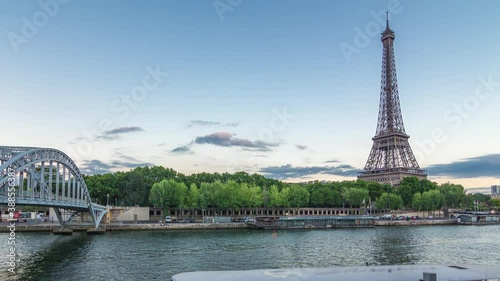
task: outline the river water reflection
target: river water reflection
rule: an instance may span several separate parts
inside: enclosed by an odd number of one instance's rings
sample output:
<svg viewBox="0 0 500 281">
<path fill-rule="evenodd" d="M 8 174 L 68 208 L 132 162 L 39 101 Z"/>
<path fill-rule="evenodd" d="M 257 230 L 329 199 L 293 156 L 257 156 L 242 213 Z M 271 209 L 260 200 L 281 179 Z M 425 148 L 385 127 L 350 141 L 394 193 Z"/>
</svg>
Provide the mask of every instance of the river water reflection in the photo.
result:
<svg viewBox="0 0 500 281">
<path fill-rule="evenodd" d="M 455 263 L 483 264 L 491 266 L 500 266 L 500 225 L 485 226 L 377 227 L 373 229 L 303 230 L 280 231 L 276 232 L 261 230 L 164 231 L 109 232 L 104 235 L 88 236 L 84 233 L 75 233 L 71 236 L 57 236 L 47 233 L 17 233 L 16 238 L 17 253 L 20 259 L 16 276 L 11 280 L 167 280 L 174 274 L 187 271 L 210 270 L 237 270 L 267 268 L 348 266 L 404 264 L 432 264 Z M 6 280 L 9 276 L 7 272 L 7 234 L 3 233 L 0 236 L 2 256 L 0 258 L 1 265 L 0 280 Z"/>
</svg>

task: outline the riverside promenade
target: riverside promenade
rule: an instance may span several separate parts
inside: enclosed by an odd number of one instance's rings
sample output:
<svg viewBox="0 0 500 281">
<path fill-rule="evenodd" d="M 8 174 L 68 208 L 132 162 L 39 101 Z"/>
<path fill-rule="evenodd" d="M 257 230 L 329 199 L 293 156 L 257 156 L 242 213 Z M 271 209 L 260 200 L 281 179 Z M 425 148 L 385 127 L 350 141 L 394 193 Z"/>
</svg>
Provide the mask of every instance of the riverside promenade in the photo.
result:
<svg viewBox="0 0 500 281">
<path fill-rule="evenodd" d="M 132 224 L 102 224 L 99 226 L 99 230 L 104 231 L 129 231 L 152 230 L 204 230 L 227 229 L 236 229 L 249 228 L 245 223 L 177 223 L 173 224 L 145 223 L 140 223 L 136 224 L 130 223 Z M 44 223 L 40 224 L 34 224 L 16 223 L 16 232 L 52 232 L 61 228 L 59 224 Z M 86 231 L 93 228 L 91 225 L 79 224 L 75 224 L 66 226 L 76 232 L 81 231 Z M 5 233 L 10 232 L 9 227 L 0 227 L 0 233 Z M 9 224 L 2 223 L 2 226 Z"/>
<path fill-rule="evenodd" d="M 408 220 L 410 221 L 402 220 L 376 220 L 375 222 L 375 226 L 419 226 L 440 225 L 457 225 L 457 223 L 456 219 L 429 219 L 425 220 Z"/>
<path fill-rule="evenodd" d="M 161 231 L 190 230 L 206 230 L 229 229 L 241 229 L 250 228 L 247 224 L 243 223 L 175 223 L 169 224 L 147 223 L 132 224 L 102 224 L 98 229 L 102 231 L 126 231 L 157 230 Z M 441 225 L 457 225 L 456 220 L 440 219 L 431 219 L 427 220 L 412 220 L 408 221 L 388 220 L 375 220 L 375 227 L 388 226 L 418 226 Z M 34 224 L 16 223 L 16 232 L 51 232 L 59 230 L 60 226 L 57 224 L 46 223 L 38 224 Z M 86 231 L 92 228 L 93 226 L 81 224 L 83 225 L 74 224 L 67 227 L 70 228 L 75 232 Z M 8 227 L 0 227 L 0 233 L 6 233 L 10 231 Z M 2 223 L 2 226 L 7 224 Z"/>
</svg>

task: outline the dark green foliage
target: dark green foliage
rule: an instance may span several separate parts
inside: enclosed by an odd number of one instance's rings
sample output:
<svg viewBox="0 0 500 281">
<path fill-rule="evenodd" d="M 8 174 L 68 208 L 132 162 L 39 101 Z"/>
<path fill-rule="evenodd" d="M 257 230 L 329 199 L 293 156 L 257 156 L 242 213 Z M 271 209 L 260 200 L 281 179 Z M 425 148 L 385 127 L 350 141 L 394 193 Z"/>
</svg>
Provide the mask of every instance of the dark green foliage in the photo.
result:
<svg viewBox="0 0 500 281">
<path fill-rule="evenodd" d="M 412 204 L 413 197 L 415 193 L 423 193 L 432 190 L 437 189 L 437 184 L 430 181 L 426 179 L 420 179 L 420 180 L 416 177 L 404 177 L 400 184 L 396 189 L 396 193 L 402 197 L 404 207 L 411 208 Z"/>
<path fill-rule="evenodd" d="M 446 183 L 439 186 L 440 193 L 441 192 L 444 196 L 444 205 L 450 208 L 454 208 L 459 207 L 464 200 L 466 195 L 465 191 L 463 186 L 449 183 Z"/>
<path fill-rule="evenodd" d="M 305 207 L 362 207 L 364 199 L 366 206 L 370 201 L 377 202 L 377 207 L 400 209 L 404 207 L 431 211 L 444 205 L 449 207 L 472 206 L 474 201 L 478 201 L 485 206 L 490 205 L 490 197 L 479 195 L 466 195 L 462 186 L 447 183 L 440 186 L 427 180 L 420 180 L 415 177 L 404 178 L 398 187 L 360 180 L 336 182 L 321 182 L 317 181 L 306 184 L 292 184 L 269 178 L 256 174 L 249 174 L 245 172 L 227 173 L 200 173 L 189 175 L 185 175 L 174 170 L 158 166 L 156 167 L 140 167 L 127 172 L 119 172 L 100 175 L 84 176 L 88 188 L 93 201 L 102 204 L 106 204 L 109 193 L 110 204 L 150 206 L 154 205 L 171 208 L 185 208 L 189 209 L 204 208 L 217 208 L 228 209 L 262 207 L 266 206 L 271 208 L 290 207 L 296 208 Z"/>
<path fill-rule="evenodd" d="M 434 211 L 440 209 L 441 209 L 444 204 L 445 200 L 444 196 L 440 191 L 436 190 L 432 190 L 422 193 L 423 209 L 427 211 Z"/>
<path fill-rule="evenodd" d="M 376 205 L 378 209 L 382 209 L 395 210 L 401 209 L 403 205 L 403 201 L 400 195 L 399 195 L 392 193 L 383 193 L 377 201 Z"/>
<path fill-rule="evenodd" d="M 318 186 L 313 186 L 309 188 L 310 196 L 310 200 L 309 205 L 313 207 L 342 207 L 342 199 L 340 191 L 336 188 L 332 186 L 324 185 Z"/>
<path fill-rule="evenodd" d="M 167 180 L 165 179 L 157 183 L 153 184 L 149 196 L 149 200 L 152 204 L 163 207 L 164 209 L 173 208 L 184 208 L 189 207 L 189 196 L 188 189 L 184 183 L 171 179 Z"/>
<path fill-rule="evenodd" d="M 368 189 L 358 188 L 352 187 L 354 188 L 349 188 L 344 191 L 343 195 L 345 203 L 350 207 L 360 207 L 363 205 L 363 201 L 367 201 L 369 197 L 369 193 Z"/>
<path fill-rule="evenodd" d="M 124 186 L 123 191 L 123 200 L 126 205 L 133 206 L 137 205 L 142 206 L 147 205 L 150 188 L 146 185 L 145 181 L 144 174 L 137 170 L 133 170 L 133 171 L 127 174 L 127 179 Z"/>
<path fill-rule="evenodd" d="M 466 209 L 480 211 L 489 210 L 491 207 L 492 202 L 490 201 L 492 200 L 491 196 L 479 193 L 474 193 L 476 194 L 468 194 L 465 196 L 464 203 Z M 476 202 L 476 204 L 473 203 Z"/>
<path fill-rule="evenodd" d="M 492 198 L 490 201 L 491 207 L 495 208 L 497 211 L 500 210 L 500 199 L 496 198 Z"/>
</svg>

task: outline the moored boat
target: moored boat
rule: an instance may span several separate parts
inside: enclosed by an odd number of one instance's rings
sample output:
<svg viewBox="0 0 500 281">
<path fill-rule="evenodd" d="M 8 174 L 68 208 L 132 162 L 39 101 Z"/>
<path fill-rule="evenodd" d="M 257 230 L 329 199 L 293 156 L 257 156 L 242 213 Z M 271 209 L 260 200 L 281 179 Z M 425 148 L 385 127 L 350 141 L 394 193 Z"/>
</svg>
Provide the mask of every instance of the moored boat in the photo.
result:
<svg viewBox="0 0 500 281">
<path fill-rule="evenodd" d="M 471 213 L 469 214 L 460 214 L 456 215 L 457 217 L 457 224 L 462 224 L 481 225 L 496 224 L 500 224 L 500 214 L 490 213 Z"/>
<path fill-rule="evenodd" d="M 256 217 L 255 221 L 251 222 L 247 222 L 248 225 L 255 228 L 266 229 L 310 229 L 339 228 L 366 227 L 374 227 L 375 222 L 374 217 L 368 216 L 333 216 L 293 217 L 284 216 L 286 217 L 274 216 L 263 216 L 261 217 Z"/>
</svg>

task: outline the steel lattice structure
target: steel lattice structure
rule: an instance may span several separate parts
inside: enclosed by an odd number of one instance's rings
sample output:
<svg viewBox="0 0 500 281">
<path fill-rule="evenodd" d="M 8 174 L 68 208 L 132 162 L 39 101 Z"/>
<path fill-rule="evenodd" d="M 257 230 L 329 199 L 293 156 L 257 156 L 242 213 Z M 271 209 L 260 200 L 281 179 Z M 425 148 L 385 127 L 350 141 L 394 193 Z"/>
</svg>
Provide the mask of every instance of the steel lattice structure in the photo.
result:
<svg viewBox="0 0 500 281">
<path fill-rule="evenodd" d="M 0 147 L 0 204 L 7 205 L 11 201 L 18 205 L 44 206 L 53 208 L 62 227 L 69 222 L 63 218 L 62 213 L 68 211 L 73 213 L 68 219 L 79 213 L 89 211 L 93 224 L 96 229 L 107 211 L 104 206 L 93 203 L 83 177 L 74 161 L 64 153 L 58 150 L 47 148 L 25 147 Z M 10 182 L 15 182 L 15 195 L 9 193 Z"/>
<path fill-rule="evenodd" d="M 403 177 L 410 176 L 416 176 L 420 178 L 427 178 L 426 171 L 420 168 L 408 142 L 409 136 L 405 131 L 400 105 L 396 73 L 396 68 L 393 43 L 395 38 L 394 31 L 389 28 L 389 23 L 387 19 L 387 26 L 381 37 L 383 48 L 380 103 L 379 108 L 379 113 L 376 134 L 372 139 L 373 145 L 366 164 L 363 171 L 358 174 L 358 178 L 370 181 L 395 185 L 399 184 Z"/>
</svg>

